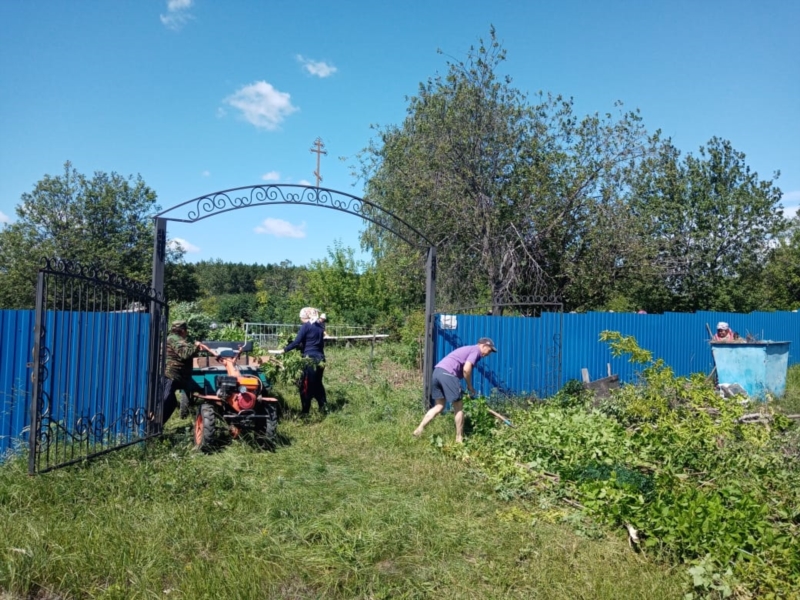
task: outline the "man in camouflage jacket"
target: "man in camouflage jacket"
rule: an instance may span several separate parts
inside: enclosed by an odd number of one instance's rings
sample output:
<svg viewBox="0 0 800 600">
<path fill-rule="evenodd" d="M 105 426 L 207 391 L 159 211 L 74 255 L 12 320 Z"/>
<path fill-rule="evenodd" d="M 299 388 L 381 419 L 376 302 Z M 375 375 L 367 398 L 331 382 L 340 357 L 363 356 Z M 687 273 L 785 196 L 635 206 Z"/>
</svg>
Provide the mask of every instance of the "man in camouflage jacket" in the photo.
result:
<svg viewBox="0 0 800 600">
<path fill-rule="evenodd" d="M 178 405 L 176 393 L 181 390 L 180 413 L 181 418 L 188 416 L 189 404 L 189 398 L 194 391 L 200 391 L 198 386 L 192 379 L 193 362 L 192 358 L 201 350 L 209 350 L 198 341 L 193 342 L 187 341 L 188 329 L 185 321 L 174 321 L 172 325 L 167 340 L 165 378 L 163 401 L 163 424 L 167 421 Z"/>
</svg>

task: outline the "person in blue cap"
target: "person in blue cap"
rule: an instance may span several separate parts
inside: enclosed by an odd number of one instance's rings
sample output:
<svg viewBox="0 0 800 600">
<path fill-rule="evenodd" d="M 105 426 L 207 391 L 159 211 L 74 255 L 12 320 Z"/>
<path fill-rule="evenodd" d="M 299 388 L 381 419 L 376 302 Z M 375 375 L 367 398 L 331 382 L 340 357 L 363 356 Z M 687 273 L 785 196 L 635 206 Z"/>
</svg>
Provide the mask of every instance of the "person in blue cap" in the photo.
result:
<svg viewBox="0 0 800 600">
<path fill-rule="evenodd" d="M 447 402 L 451 403 L 453 407 L 456 430 L 456 443 L 461 443 L 463 439 L 463 430 L 464 420 L 462 396 L 463 392 L 460 381 L 464 378 L 468 391 L 472 397 L 477 395 L 472 383 L 472 374 L 474 366 L 483 358 L 498 350 L 491 338 L 481 337 L 475 345 L 463 346 L 451 352 L 435 365 L 431 385 L 431 398 L 435 404 L 426 414 L 419 425 L 413 433 L 414 437 L 419 437 L 428 423 L 444 410 Z"/>
</svg>

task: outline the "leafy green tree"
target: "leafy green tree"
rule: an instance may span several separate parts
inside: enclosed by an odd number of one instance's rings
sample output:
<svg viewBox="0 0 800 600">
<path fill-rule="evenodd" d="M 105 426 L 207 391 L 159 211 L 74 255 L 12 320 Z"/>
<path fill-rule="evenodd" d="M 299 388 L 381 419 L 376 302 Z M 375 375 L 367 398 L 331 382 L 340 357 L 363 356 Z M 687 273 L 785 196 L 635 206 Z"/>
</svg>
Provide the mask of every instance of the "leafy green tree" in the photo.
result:
<svg viewBox="0 0 800 600">
<path fill-rule="evenodd" d="M 200 288 L 202 294 L 208 296 L 215 296 L 221 294 L 255 294 L 257 290 L 256 281 L 263 277 L 267 270 L 266 266 L 253 263 L 249 265 L 242 263 L 223 262 L 220 258 L 215 260 L 197 262 L 195 267 Z"/>
<path fill-rule="evenodd" d="M 511 85 L 511 79 L 497 73 L 506 56 L 492 28 L 489 43 L 471 49 L 465 61 L 449 62 L 447 75 L 430 78 L 410 101 L 403 125 L 383 128 L 378 138 L 361 155 L 361 174 L 366 182 L 367 198 L 408 221 L 438 246 L 437 295 L 447 303 L 463 305 L 483 298 L 495 306 L 523 294 L 566 296 L 573 305 L 602 300 L 608 270 L 614 278 L 627 242 L 617 233 L 626 223 L 626 210 L 620 199 L 633 165 L 651 149 L 637 112 L 576 117 L 571 100 L 539 94 L 538 104 L 531 105 L 525 95 Z M 368 226 L 361 243 L 373 251 L 381 271 L 387 263 L 403 264 L 404 274 L 416 269 L 416 281 L 422 281 L 422 258 L 376 226 Z"/>
<path fill-rule="evenodd" d="M 196 275 L 196 269 L 194 264 L 184 262 L 181 258 L 166 262 L 165 268 L 164 283 L 164 289 L 167 299 L 171 302 L 193 302 L 200 297 L 200 291 L 199 282 Z"/>
<path fill-rule="evenodd" d="M 96 266 L 138 281 L 150 281 L 153 240 L 153 223 L 151 217 L 158 209 L 155 192 L 146 185 L 140 176 L 126 178 L 118 174 L 97 172 L 90 178 L 78 173 L 68 161 L 61 176 L 46 175 L 31 192 L 23 194 L 16 210 L 17 220 L 0 229 L 0 306 L 10 308 L 28 308 L 34 305 L 37 270 L 42 266 L 42 257 L 55 257 L 78 261 L 87 266 Z"/>
<path fill-rule="evenodd" d="M 365 325 L 373 323 L 378 315 L 387 308 L 385 298 L 380 294 L 379 285 L 374 281 L 378 276 L 373 268 L 365 263 L 354 258 L 354 249 L 343 247 L 339 241 L 328 252 L 328 258 L 312 262 L 306 278 L 306 291 L 308 303 L 325 311 L 332 320 L 357 325 Z"/>
<path fill-rule="evenodd" d="M 257 313 L 257 303 L 255 294 L 228 294 L 217 296 L 218 305 L 215 317 L 221 323 L 241 323 L 254 321 Z"/>
<path fill-rule="evenodd" d="M 800 308 L 800 217 L 795 216 L 792 220 L 786 235 L 777 239 L 775 247 L 771 251 L 764 269 L 763 278 L 763 292 L 765 308 L 777 310 L 795 310 Z"/>
<path fill-rule="evenodd" d="M 696 157 L 690 154 L 681 160 L 680 152 L 668 141 L 661 145 L 658 153 L 644 161 L 632 183 L 630 206 L 640 226 L 637 232 L 647 249 L 651 266 L 650 277 L 643 277 L 634 294 L 649 302 L 648 310 L 692 311 L 701 309 L 745 312 L 763 307 L 761 297 L 758 293 L 761 272 L 772 247 L 786 229 L 787 224 L 779 209 L 781 190 L 773 184 L 778 174 L 769 180 L 762 180 L 745 164 L 745 154 L 734 149 L 729 141 L 713 137 Z"/>
</svg>

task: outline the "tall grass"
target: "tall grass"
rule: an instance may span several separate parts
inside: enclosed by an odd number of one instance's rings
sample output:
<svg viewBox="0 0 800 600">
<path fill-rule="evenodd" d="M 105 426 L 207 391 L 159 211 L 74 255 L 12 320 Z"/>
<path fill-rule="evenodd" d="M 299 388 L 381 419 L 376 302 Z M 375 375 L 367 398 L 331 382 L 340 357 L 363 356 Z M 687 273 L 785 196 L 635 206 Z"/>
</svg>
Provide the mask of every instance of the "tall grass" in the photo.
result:
<svg viewBox="0 0 800 600">
<path fill-rule="evenodd" d="M 800 414 L 800 365 L 795 365 L 788 368 L 786 386 L 786 391 L 783 397 L 778 400 L 777 404 L 780 409 L 787 414 Z"/>
<path fill-rule="evenodd" d="M 129 448 L 77 466 L 29 478 L 22 456 L 0 466 L 0 599 L 17 598 L 294 598 L 678 598 L 681 582 L 678 575 L 633 553 L 621 536 L 579 535 L 573 527 L 543 519 L 536 521 L 519 505 L 502 501 L 467 468 L 411 434 L 421 415 L 418 376 L 397 366 L 388 358 L 390 347 L 382 347 L 371 362 L 368 348 L 330 349 L 326 377 L 333 411 L 306 421 L 294 417 L 300 406 L 294 389 L 277 390 L 287 401 L 280 427 L 281 445 L 268 453 L 236 440 L 211 455 L 192 452 L 188 421 L 171 421 L 168 435 L 151 445 Z M 451 414 L 434 421 L 425 433 L 448 444 L 455 434 Z"/>
</svg>

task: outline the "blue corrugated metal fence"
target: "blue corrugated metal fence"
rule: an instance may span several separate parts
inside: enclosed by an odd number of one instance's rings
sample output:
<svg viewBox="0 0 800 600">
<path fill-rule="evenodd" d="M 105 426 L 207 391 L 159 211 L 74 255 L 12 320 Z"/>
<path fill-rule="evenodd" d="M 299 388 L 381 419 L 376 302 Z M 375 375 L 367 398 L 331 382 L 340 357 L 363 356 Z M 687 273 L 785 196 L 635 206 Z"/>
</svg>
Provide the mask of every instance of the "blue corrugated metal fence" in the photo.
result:
<svg viewBox="0 0 800 600">
<path fill-rule="evenodd" d="M 602 330 L 612 330 L 634 336 L 642 347 L 652 351 L 655 357 L 664 359 L 678 375 L 710 371 L 713 363 L 705 325 L 715 326 L 722 319 L 743 335 L 749 332 L 763 340 L 790 341 L 789 365 L 796 363 L 800 345 L 800 313 L 779 312 L 743 314 L 701 312 L 693 314 L 669 313 L 661 315 L 642 315 L 630 313 L 544 314 L 539 317 L 501 317 L 458 315 L 443 322 L 440 315 L 436 316 L 435 347 L 436 362 L 458 346 L 475 343 L 482 336 L 492 337 L 500 351 L 479 362 L 474 384 L 484 395 L 496 388 L 507 393 L 549 395 L 570 379 L 581 379 L 581 368 L 587 368 L 593 380 L 607 375 L 607 363 L 626 383 L 634 380 L 637 368 L 624 358 L 612 358 L 608 346 L 597 339 Z M 149 335 L 149 314 L 122 313 L 95 323 L 80 313 L 67 313 L 57 317 L 48 313 L 48 333 L 70 340 L 69 354 L 80 359 L 67 361 L 66 352 L 50 359 L 48 384 L 55 411 L 61 398 L 78 395 L 86 401 L 82 404 L 105 415 L 108 423 L 115 419 L 116 398 L 145 395 L 146 381 L 127 374 L 144 372 L 146 358 L 140 351 L 147 346 L 145 337 Z M 34 325 L 34 311 L 0 311 L 0 454 L 25 439 L 30 419 L 31 371 Z M 74 334 L 76 330 L 84 331 L 82 338 Z M 56 340 L 52 347 L 63 348 Z"/>
<path fill-rule="evenodd" d="M 43 389 L 49 400 L 50 420 L 74 423 L 81 419 L 86 420 L 85 426 L 95 430 L 106 429 L 106 435 L 115 435 L 114 423 L 125 424 L 130 408 L 147 404 L 147 351 L 150 335 L 150 315 L 146 313 L 92 313 L 73 311 L 48 311 L 45 316 L 45 347 L 57 350 L 48 357 Z M 27 430 L 30 424 L 31 382 L 34 340 L 35 311 L 0 311 L 0 428 L 0 456 L 17 444 L 27 443 Z"/>
<path fill-rule="evenodd" d="M 698 372 L 709 373 L 714 366 L 705 324 L 714 329 L 718 321 L 726 321 L 742 336 L 749 333 L 763 340 L 790 341 L 789 365 L 795 364 L 800 350 L 800 312 L 760 312 L 741 314 L 715 312 L 648 314 L 598 312 L 581 314 L 544 313 L 539 317 L 505 317 L 458 315 L 435 315 L 435 363 L 459 345 L 476 343 L 479 337 L 486 336 L 493 339 L 499 350 L 479 363 L 473 384 L 484 395 L 495 389 L 516 394 L 533 393 L 543 398 L 554 391 L 551 383 L 553 336 L 560 332 L 562 361 L 556 389 L 570 379 L 581 379 L 581 368 L 588 368 L 591 380 L 607 376 L 607 364 L 624 383 L 633 381 L 639 368 L 624 358 L 612 358 L 608 345 L 599 341 L 600 331 L 611 330 L 634 336 L 641 347 L 653 352 L 654 358 L 662 358 L 680 376 Z"/>
<path fill-rule="evenodd" d="M 35 314 L 33 310 L 5 310 L 0 312 L 0 377 L 0 457 L 16 442 L 20 442 L 28 437 L 23 433 L 30 423 L 30 401 L 32 389 L 31 377 L 32 369 L 27 366 L 33 359 L 32 351 Z"/>
</svg>

